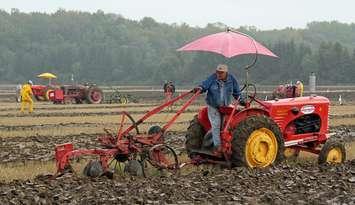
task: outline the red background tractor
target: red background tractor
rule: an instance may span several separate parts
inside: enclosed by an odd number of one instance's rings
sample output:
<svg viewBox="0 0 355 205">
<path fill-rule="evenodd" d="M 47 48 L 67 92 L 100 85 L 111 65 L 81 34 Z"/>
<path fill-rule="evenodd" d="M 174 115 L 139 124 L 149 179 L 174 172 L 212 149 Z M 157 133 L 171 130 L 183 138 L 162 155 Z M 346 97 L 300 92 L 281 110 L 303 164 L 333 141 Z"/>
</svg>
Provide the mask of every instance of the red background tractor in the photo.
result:
<svg viewBox="0 0 355 205">
<path fill-rule="evenodd" d="M 86 102 L 92 104 L 97 104 L 103 102 L 103 93 L 100 88 L 93 84 L 85 84 L 83 85 L 80 84 L 76 85 L 32 85 L 32 90 L 35 98 L 39 101 L 52 101 L 57 104 L 70 103 L 81 103 Z"/>
<path fill-rule="evenodd" d="M 81 103 L 86 102 L 92 104 L 97 104 L 102 102 L 104 97 L 103 92 L 97 85 L 88 83 L 82 84 L 61 85 L 54 81 L 57 77 L 57 76 L 51 73 L 43 73 L 36 76 L 40 79 L 48 80 L 48 85 L 33 85 L 31 86 L 35 99 L 39 101 L 51 101 L 57 104 L 72 103 Z M 16 101 L 20 103 L 20 92 L 21 86 L 17 86 L 16 91 Z"/>
<path fill-rule="evenodd" d="M 102 102 L 104 97 L 103 92 L 101 89 L 94 84 L 86 84 L 82 85 L 78 84 L 80 85 L 62 85 L 58 87 L 60 88 L 55 88 L 53 91 L 49 93 L 50 100 L 57 104 L 71 103 L 75 103 L 79 104 L 85 102 L 89 103 L 90 104 L 98 104 Z"/>
</svg>

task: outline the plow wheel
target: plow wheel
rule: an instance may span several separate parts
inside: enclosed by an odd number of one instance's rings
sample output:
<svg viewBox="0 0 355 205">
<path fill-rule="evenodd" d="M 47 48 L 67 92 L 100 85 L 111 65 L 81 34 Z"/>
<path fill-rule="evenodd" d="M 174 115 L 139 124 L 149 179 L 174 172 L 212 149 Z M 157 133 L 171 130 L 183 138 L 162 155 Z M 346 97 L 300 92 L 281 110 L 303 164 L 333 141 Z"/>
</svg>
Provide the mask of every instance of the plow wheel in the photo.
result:
<svg viewBox="0 0 355 205">
<path fill-rule="evenodd" d="M 344 162 L 346 158 L 346 154 L 344 144 L 341 144 L 343 143 L 332 140 L 328 140 L 323 146 L 318 157 L 318 163 L 321 164 L 327 164 L 325 163 L 332 164 L 337 164 L 342 163 Z"/>
<path fill-rule="evenodd" d="M 86 165 L 83 171 L 83 173 L 85 176 L 92 177 L 98 177 L 103 175 L 104 173 L 104 171 L 100 161 L 98 160 L 92 160 Z"/>
<path fill-rule="evenodd" d="M 204 129 L 198 120 L 197 115 L 195 115 L 193 120 L 190 121 L 190 125 L 187 130 L 185 145 L 186 151 L 187 149 L 187 154 L 190 155 L 191 151 L 191 150 L 200 149 L 202 145 L 205 133 Z"/>
<path fill-rule="evenodd" d="M 170 172 L 174 174 L 178 171 L 179 167 L 179 164 L 177 156 L 174 150 L 170 147 L 164 144 L 159 144 L 150 148 L 148 157 L 147 159 L 150 164 L 161 171 L 165 170 Z"/>
<path fill-rule="evenodd" d="M 143 163 L 137 160 L 129 160 L 126 164 L 125 163 L 124 172 L 129 174 L 133 176 L 145 176 Z"/>
<path fill-rule="evenodd" d="M 159 134 L 157 133 L 161 132 L 162 128 L 160 126 L 156 125 L 152 126 L 151 126 L 148 131 L 149 136 L 150 135 L 155 134 Z"/>
<path fill-rule="evenodd" d="M 252 116 L 247 118 L 239 124 L 233 133 L 232 148 L 232 163 L 239 166 L 246 166 L 252 168 L 257 168 L 266 167 L 282 160 L 284 152 L 284 142 L 280 131 L 278 125 L 266 116 L 261 115 L 259 116 Z"/>
</svg>

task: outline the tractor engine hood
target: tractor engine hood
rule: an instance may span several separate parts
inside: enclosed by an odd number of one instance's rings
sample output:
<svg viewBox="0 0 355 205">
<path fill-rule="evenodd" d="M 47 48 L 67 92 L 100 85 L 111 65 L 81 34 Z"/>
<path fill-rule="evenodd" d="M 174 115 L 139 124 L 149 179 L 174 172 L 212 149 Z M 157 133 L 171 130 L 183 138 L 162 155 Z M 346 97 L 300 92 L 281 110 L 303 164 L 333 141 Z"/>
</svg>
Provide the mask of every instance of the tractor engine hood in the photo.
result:
<svg viewBox="0 0 355 205">
<path fill-rule="evenodd" d="M 263 103 L 269 108 L 276 106 L 295 106 L 311 104 L 313 105 L 320 104 L 325 104 L 329 105 L 330 102 L 328 98 L 321 96 L 305 96 L 307 97 L 288 98 L 276 100 L 264 101 Z"/>
<path fill-rule="evenodd" d="M 306 97 L 288 98 L 277 100 L 263 101 L 264 106 L 269 113 L 269 114 L 279 126 L 283 131 L 288 124 L 288 123 L 301 116 L 306 115 L 314 114 L 319 116 L 322 120 L 323 125 L 328 128 L 328 124 L 329 106 L 330 102 L 328 98 L 320 96 L 308 96 Z"/>
</svg>

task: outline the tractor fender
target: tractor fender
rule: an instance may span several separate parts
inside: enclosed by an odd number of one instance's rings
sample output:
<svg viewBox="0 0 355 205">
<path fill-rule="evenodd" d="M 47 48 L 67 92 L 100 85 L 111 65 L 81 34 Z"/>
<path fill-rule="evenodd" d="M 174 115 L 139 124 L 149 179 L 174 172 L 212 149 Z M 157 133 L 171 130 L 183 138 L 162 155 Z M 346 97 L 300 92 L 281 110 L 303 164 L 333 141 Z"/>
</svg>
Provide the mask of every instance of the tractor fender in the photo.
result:
<svg viewBox="0 0 355 205">
<path fill-rule="evenodd" d="M 230 126 L 233 129 L 235 129 L 241 121 L 245 120 L 246 118 L 251 116 L 262 115 L 269 116 L 269 112 L 264 109 L 260 108 L 248 108 L 236 113 L 233 117 L 231 121 Z"/>
<path fill-rule="evenodd" d="M 264 109 L 258 108 L 246 108 L 248 109 L 243 109 L 243 110 L 236 113 L 231 121 L 230 125 L 233 129 L 243 120 L 250 116 L 260 115 L 264 115 L 269 116 L 269 112 Z M 206 132 L 211 129 L 211 125 L 209 119 L 208 120 L 208 115 L 207 106 L 204 106 L 199 110 L 198 115 L 197 117 L 199 122 L 202 126 Z"/>
<path fill-rule="evenodd" d="M 207 108 L 208 110 L 207 106 L 203 106 L 205 107 L 202 107 L 199 111 L 197 116 L 199 124 L 200 123 L 201 124 L 205 131 L 206 132 L 211 129 L 211 124 L 208 118 L 208 113 Z"/>
</svg>

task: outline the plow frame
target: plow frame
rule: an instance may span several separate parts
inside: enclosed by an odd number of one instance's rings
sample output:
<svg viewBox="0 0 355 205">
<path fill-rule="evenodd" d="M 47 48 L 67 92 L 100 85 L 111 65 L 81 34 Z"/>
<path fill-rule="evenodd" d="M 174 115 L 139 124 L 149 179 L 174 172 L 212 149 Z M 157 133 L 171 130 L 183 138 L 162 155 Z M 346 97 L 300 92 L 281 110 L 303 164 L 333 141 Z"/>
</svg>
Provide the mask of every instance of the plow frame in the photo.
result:
<svg viewBox="0 0 355 205">
<path fill-rule="evenodd" d="M 55 176 L 57 176 L 65 172 L 66 169 L 71 168 L 70 163 L 70 159 L 84 155 L 91 155 L 98 156 L 102 167 L 105 173 L 109 170 L 109 165 L 108 161 L 118 155 L 129 157 L 134 154 L 140 154 L 146 151 L 148 151 L 147 159 L 155 168 L 166 169 L 176 171 L 179 167 L 176 154 L 172 148 L 164 144 L 164 134 L 172 125 L 176 120 L 186 109 L 200 94 L 200 92 L 193 93 L 191 90 L 162 104 L 148 112 L 138 120 L 136 122 L 129 113 L 125 111 L 121 112 L 122 117 L 120 123 L 117 134 L 115 136 L 105 129 L 107 134 L 98 137 L 100 145 L 105 148 L 97 149 L 80 149 L 74 150 L 73 144 L 68 143 L 56 145 L 55 150 L 55 157 L 57 170 Z M 170 120 L 163 126 L 159 132 L 152 134 L 139 134 L 138 126 L 150 117 L 175 103 L 190 94 L 192 95 L 180 108 Z M 163 147 L 171 151 L 175 157 L 175 165 L 167 165 L 156 160 L 164 160 L 164 157 L 161 151 L 160 151 Z M 133 123 L 128 128 L 124 129 L 123 128 L 127 117 Z M 130 132 L 135 129 L 137 133 L 136 135 L 131 135 Z"/>
</svg>

